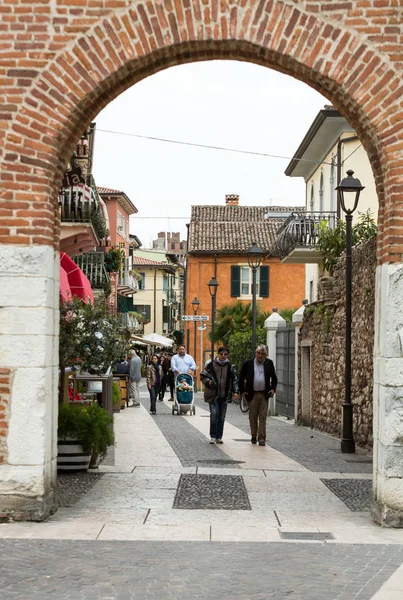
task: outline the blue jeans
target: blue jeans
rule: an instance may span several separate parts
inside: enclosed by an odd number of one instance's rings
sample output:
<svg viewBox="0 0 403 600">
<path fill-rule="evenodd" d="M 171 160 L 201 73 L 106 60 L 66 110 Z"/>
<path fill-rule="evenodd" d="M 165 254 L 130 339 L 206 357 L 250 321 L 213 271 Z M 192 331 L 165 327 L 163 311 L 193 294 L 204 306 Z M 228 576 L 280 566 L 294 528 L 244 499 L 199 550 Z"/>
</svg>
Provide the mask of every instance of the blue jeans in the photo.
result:
<svg viewBox="0 0 403 600">
<path fill-rule="evenodd" d="M 156 400 L 158 396 L 159 389 L 158 386 L 153 386 L 149 389 L 150 399 L 150 411 L 156 411 Z"/>
<path fill-rule="evenodd" d="M 223 398 L 217 398 L 215 403 L 209 404 L 210 410 L 210 437 L 217 439 L 222 439 L 225 419 L 227 408 L 227 401 Z"/>
</svg>

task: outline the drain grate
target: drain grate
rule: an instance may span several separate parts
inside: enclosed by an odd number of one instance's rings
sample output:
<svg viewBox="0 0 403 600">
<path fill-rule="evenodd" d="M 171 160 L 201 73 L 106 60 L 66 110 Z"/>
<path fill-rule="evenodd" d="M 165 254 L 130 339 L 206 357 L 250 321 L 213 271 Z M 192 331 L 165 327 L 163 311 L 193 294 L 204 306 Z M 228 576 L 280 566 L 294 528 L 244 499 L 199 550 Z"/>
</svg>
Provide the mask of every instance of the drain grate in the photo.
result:
<svg viewBox="0 0 403 600">
<path fill-rule="evenodd" d="M 250 438 L 243 438 L 241 439 L 233 439 L 233 441 L 240 442 L 246 442 L 250 443 Z"/>
<path fill-rule="evenodd" d="M 197 460 L 196 463 L 200 463 L 219 464 L 244 464 L 245 461 L 240 461 L 229 459 L 206 459 L 204 460 Z"/>
<path fill-rule="evenodd" d="M 334 537 L 331 533 L 327 532 L 297 532 L 279 531 L 280 537 L 284 539 L 295 540 L 303 540 L 322 541 L 330 539 L 334 539 Z"/>
<path fill-rule="evenodd" d="M 224 475 L 204 475 L 182 474 L 179 481 L 173 507 L 174 509 L 203 510 L 251 510 L 250 504 L 247 492 L 242 476 Z"/>
<path fill-rule="evenodd" d="M 358 459 L 352 460 L 344 458 L 343 457 L 344 462 L 351 463 L 361 463 L 372 464 L 373 460 L 371 459 Z"/>
</svg>

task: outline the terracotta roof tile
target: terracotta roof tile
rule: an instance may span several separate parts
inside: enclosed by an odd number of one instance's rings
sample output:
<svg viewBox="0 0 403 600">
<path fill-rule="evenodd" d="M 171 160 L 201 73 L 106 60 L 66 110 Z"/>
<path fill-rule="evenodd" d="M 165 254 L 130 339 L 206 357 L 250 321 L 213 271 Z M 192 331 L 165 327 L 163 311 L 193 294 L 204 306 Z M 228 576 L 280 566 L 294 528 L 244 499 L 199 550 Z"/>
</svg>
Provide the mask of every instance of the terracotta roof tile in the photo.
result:
<svg viewBox="0 0 403 600">
<path fill-rule="evenodd" d="M 246 252 L 254 240 L 264 251 L 275 253 L 275 243 L 277 229 L 284 223 L 284 218 L 294 211 L 301 211 L 304 207 L 276 206 L 230 206 L 226 205 L 210 206 L 192 206 L 191 220 L 189 231 L 189 252 Z"/>
<path fill-rule="evenodd" d="M 104 187 L 101 187 L 97 186 L 97 191 L 101 194 L 123 194 L 124 192 L 122 191 Z"/>
<path fill-rule="evenodd" d="M 133 258 L 133 265 L 136 266 L 146 265 L 153 266 L 164 266 L 162 267 L 172 266 L 167 262 L 162 262 L 153 260 L 148 258 L 140 257 L 134 255 Z"/>
</svg>

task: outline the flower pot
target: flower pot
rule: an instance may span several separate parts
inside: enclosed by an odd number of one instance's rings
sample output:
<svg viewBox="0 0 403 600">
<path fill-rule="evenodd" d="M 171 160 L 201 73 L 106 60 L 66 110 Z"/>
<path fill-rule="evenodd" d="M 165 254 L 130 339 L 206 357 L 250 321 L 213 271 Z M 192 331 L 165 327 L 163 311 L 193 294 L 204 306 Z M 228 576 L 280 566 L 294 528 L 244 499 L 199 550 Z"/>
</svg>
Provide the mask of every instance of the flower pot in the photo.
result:
<svg viewBox="0 0 403 600">
<path fill-rule="evenodd" d="M 92 452 L 88 454 L 84 453 L 80 441 L 69 438 L 61 440 L 58 440 L 58 446 L 57 469 L 60 470 L 86 470 L 89 468 Z"/>
</svg>

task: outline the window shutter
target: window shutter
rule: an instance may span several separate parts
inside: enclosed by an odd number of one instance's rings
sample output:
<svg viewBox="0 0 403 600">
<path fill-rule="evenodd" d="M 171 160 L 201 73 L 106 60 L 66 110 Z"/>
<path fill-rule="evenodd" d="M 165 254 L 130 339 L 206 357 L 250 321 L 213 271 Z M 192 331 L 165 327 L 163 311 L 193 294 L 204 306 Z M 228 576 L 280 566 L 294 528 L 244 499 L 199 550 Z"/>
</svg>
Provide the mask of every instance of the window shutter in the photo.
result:
<svg viewBox="0 0 403 600">
<path fill-rule="evenodd" d="M 166 323 L 169 321 L 169 307 L 167 306 L 163 306 L 163 322 Z"/>
<path fill-rule="evenodd" d="M 238 266 L 232 265 L 231 268 L 231 297 L 239 297 L 240 295 L 240 267 Z"/>
<path fill-rule="evenodd" d="M 260 297 L 268 297 L 269 295 L 269 267 L 267 266 L 262 266 L 261 265 L 259 274 L 260 276 L 260 286 L 259 293 Z"/>
<path fill-rule="evenodd" d="M 149 305 L 145 305 L 145 310 L 147 322 L 151 320 L 151 306 Z"/>
</svg>

